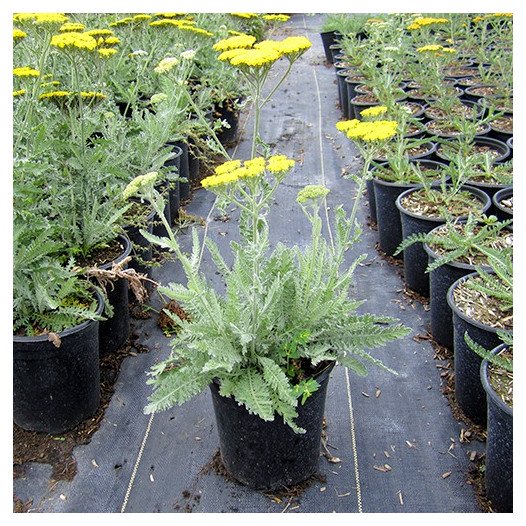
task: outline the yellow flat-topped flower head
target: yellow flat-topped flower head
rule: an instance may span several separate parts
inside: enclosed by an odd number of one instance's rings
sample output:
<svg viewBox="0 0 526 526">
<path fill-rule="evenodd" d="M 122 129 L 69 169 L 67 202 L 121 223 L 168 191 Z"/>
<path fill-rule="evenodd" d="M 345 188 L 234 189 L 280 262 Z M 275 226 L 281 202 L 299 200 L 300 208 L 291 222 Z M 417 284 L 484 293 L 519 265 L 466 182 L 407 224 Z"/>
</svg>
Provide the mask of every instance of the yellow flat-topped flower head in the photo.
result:
<svg viewBox="0 0 526 526">
<path fill-rule="evenodd" d="M 414 19 L 412 23 L 406 28 L 411 31 L 420 29 L 424 27 L 435 25 L 439 25 L 444 24 L 449 22 L 449 19 L 444 18 L 424 17 L 419 17 Z"/>
<path fill-rule="evenodd" d="M 214 50 L 219 51 L 224 51 L 233 49 L 246 48 L 250 48 L 255 43 L 256 39 L 254 36 L 245 34 L 241 34 L 225 39 L 219 41 L 212 46 Z"/>
<path fill-rule="evenodd" d="M 312 44 L 308 38 L 300 36 L 286 37 L 284 40 L 280 42 L 280 49 L 282 53 L 287 55 L 305 51 L 310 48 Z"/>
<path fill-rule="evenodd" d="M 85 30 L 85 25 L 81 23 L 73 22 L 66 22 L 66 23 L 62 25 L 59 29 L 60 32 L 81 32 Z"/>
<path fill-rule="evenodd" d="M 18 13 L 13 16 L 13 20 L 22 23 L 31 23 L 37 25 L 48 25 L 59 24 L 61 25 L 67 22 L 69 18 L 65 14 L 61 13 Z"/>
<path fill-rule="evenodd" d="M 13 37 L 14 41 L 19 41 L 27 37 L 27 33 L 19 29 L 15 28 L 13 30 Z"/>
<path fill-rule="evenodd" d="M 240 18 L 246 19 L 257 18 L 259 14 L 255 13 L 230 13 L 230 15 Z"/>
<path fill-rule="evenodd" d="M 112 27 L 118 27 L 128 25 L 132 23 L 133 22 L 133 18 L 131 17 L 126 17 L 121 19 L 120 19 L 110 23 L 109 26 Z"/>
<path fill-rule="evenodd" d="M 360 114 L 364 117 L 374 117 L 383 115 L 387 112 L 388 108 L 385 106 L 378 105 L 380 106 L 373 106 L 365 109 L 360 112 Z"/>
<path fill-rule="evenodd" d="M 17 90 L 13 91 L 13 97 L 18 97 L 23 95 L 27 92 L 26 91 L 25 89 L 19 89 L 21 90 Z"/>
<path fill-rule="evenodd" d="M 240 167 L 241 165 L 241 161 L 239 160 L 232 160 L 224 163 L 216 167 L 214 171 L 217 175 L 219 175 L 230 172 Z"/>
<path fill-rule="evenodd" d="M 179 62 L 179 59 L 175 57 L 167 57 L 162 60 L 159 63 L 154 69 L 155 72 L 159 74 L 163 74 L 168 72 L 174 68 Z"/>
<path fill-rule="evenodd" d="M 59 91 L 54 91 L 43 93 L 39 96 L 40 101 L 41 100 L 54 100 L 59 99 L 63 100 L 69 98 L 72 94 L 73 96 L 73 92 L 62 90 L 57 90 Z"/>
<path fill-rule="evenodd" d="M 231 58 L 229 62 L 233 65 L 242 67 L 245 66 L 258 68 L 270 65 L 279 59 L 282 55 L 278 50 L 268 48 L 270 49 L 247 49 Z"/>
<path fill-rule="evenodd" d="M 112 48 L 102 48 L 97 50 L 98 54 L 101 58 L 109 58 L 117 53 L 117 50 Z"/>
<path fill-rule="evenodd" d="M 50 44 L 60 49 L 82 50 L 93 51 L 97 46 L 97 40 L 92 36 L 85 33 L 73 32 L 68 32 L 52 36 Z"/>
<path fill-rule="evenodd" d="M 114 34 L 112 30 L 106 28 L 102 28 L 100 29 L 95 29 L 87 31 L 83 34 L 85 34 L 89 35 L 95 38 L 98 37 L 105 37 L 114 36 Z"/>
<path fill-rule="evenodd" d="M 261 18 L 268 21 L 272 21 L 285 22 L 289 20 L 290 16 L 282 14 L 263 14 Z"/>
<path fill-rule="evenodd" d="M 337 130 L 344 132 L 349 139 L 368 142 L 388 140 L 395 136 L 398 130 L 398 122 L 394 121 L 381 120 L 368 122 L 360 121 L 356 119 L 354 119 L 347 121 L 341 121 L 336 124 Z"/>
<path fill-rule="evenodd" d="M 266 168 L 269 172 L 274 173 L 283 173 L 287 172 L 293 168 L 295 164 L 295 160 L 291 159 L 284 155 L 274 155 L 269 158 L 267 162 Z"/>
<path fill-rule="evenodd" d="M 13 75 L 19 77 L 39 77 L 41 72 L 37 70 L 28 66 L 23 66 L 25 67 L 18 67 L 13 69 Z"/>
</svg>

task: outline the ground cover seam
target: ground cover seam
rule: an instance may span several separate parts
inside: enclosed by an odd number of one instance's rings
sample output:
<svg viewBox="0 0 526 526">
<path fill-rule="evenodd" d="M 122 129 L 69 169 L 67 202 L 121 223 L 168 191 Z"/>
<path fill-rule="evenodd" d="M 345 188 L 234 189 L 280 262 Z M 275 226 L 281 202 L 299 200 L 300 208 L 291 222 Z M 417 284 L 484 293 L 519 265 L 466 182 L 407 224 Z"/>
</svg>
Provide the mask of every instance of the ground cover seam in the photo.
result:
<svg viewBox="0 0 526 526">
<path fill-rule="evenodd" d="M 353 460 L 357 499 L 358 512 L 363 514 L 361 491 L 360 475 L 359 471 L 357 446 L 355 428 L 355 424 L 348 368 L 345 366 L 345 374 L 350 420 L 350 428 Z M 320 161 L 320 166 L 322 182 L 325 186 L 324 154 L 323 149 L 322 122 L 321 94 L 315 67 L 312 70 L 315 83 L 318 105 L 318 130 Z M 307 38 L 309 37 L 305 17 L 303 14 L 303 19 L 305 34 Z M 324 205 L 327 222 L 329 224 L 327 205 L 325 201 Z"/>
<path fill-rule="evenodd" d="M 151 413 L 145 432 L 138 454 L 136 461 L 134 465 L 130 479 L 120 512 L 124 513 L 126 509 L 130 494 L 134 484 L 136 475 L 138 470 L 144 449 L 148 438 L 155 413 Z M 252 110 L 252 105 L 248 112 L 240 132 L 244 131 L 248 122 L 250 114 Z M 231 158 L 234 159 L 238 148 L 239 142 L 238 142 L 233 150 Z M 214 201 L 207 218 L 206 225 L 208 226 L 210 215 L 214 207 L 216 201 Z"/>
</svg>

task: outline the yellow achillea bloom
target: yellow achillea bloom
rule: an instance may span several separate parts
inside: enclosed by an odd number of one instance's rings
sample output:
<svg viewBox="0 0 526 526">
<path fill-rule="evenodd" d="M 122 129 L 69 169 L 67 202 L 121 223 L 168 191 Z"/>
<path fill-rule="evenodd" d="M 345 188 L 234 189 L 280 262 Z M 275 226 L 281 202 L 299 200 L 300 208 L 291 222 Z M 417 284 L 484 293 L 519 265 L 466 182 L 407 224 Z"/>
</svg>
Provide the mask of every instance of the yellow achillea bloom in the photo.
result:
<svg viewBox="0 0 526 526">
<path fill-rule="evenodd" d="M 13 20 L 20 22 L 28 22 L 30 21 L 37 25 L 52 24 L 63 24 L 68 21 L 68 17 L 62 13 L 18 13 L 13 16 Z"/>
<path fill-rule="evenodd" d="M 296 200 L 299 203 L 304 203 L 309 200 L 314 200 L 326 197 L 330 191 L 329 189 L 322 185 L 306 185 L 303 189 L 298 192 Z"/>
<path fill-rule="evenodd" d="M 26 91 L 25 89 L 21 89 L 19 90 L 13 91 L 13 97 L 18 97 L 23 95 L 27 92 Z"/>
<path fill-rule="evenodd" d="M 102 100 L 107 98 L 107 96 L 102 93 L 98 92 L 91 91 L 85 92 L 87 91 L 82 91 L 81 90 L 80 95 L 83 99 L 88 99 L 93 101 L 98 100 Z"/>
<path fill-rule="evenodd" d="M 452 48 L 448 48 L 440 45 L 432 44 L 433 45 L 428 45 L 421 47 L 417 49 L 417 52 L 422 53 L 429 52 L 438 53 L 436 54 L 445 53 L 456 53 L 456 50 Z"/>
<path fill-rule="evenodd" d="M 125 25 L 127 25 L 133 22 L 133 18 L 129 17 L 125 17 L 125 18 L 117 20 L 109 24 L 110 27 L 117 27 Z"/>
<path fill-rule="evenodd" d="M 282 14 L 266 14 L 261 16 L 263 19 L 269 21 L 274 21 L 285 22 L 289 20 L 290 16 Z"/>
<path fill-rule="evenodd" d="M 229 61 L 236 56 L 245 52 L 247 50 L 242 48 L 241 48 L 239 49 L 233 49 L 222 52 L 218 57 L 219 60 L 224 61 Z"/>
<path fill-rule="evenodd" d="M 60 90 L 61 91 L 54 91 L 41 94 L 39 97 L 40 100 L 44 100 L 61 99 L 69 97 L 74 93 L 71 93 L 73 92 Z"/>
<path fill-rule="evenodd" d="M 274 155 L 269 158 L 267 164 L 267 170 L 273 173 L 283 173 L 289 171 L 295 164 L 295 160 L 288 158 L 284 155 Z"/>
<path fill-rule="evenodd" d="M 92 36 L 85 33 L 72 32 L 62 33 L 64 34 L 54 35 L 51 39 L 51 45 L 63 49 L 67 48 L 74 49 L 88 50 L 89 51 L 94 50 L 97 46 L 97 40 Z"/>
<path fill-rule="evenodd" d="M 97 50 L 98 51 L 98 55 L 102 58 L 109 58 L 117 53 L 117 51 L 116 49 L 108 48 L 102 48 Z"/>
<path fill-rule="evenodd" d="M 116 45 L 120 43 L 121 41 L 118 37 L 114 36 L 111 36 L 104 39 L 103 42 L 104 45 Z"/>
<path fill-rule="evenodd" d="M 245 34 L 243 33 L 238 31 L 232 30 L 228 30 L 227 33 L 234 36 L 240 36 Z"/>
<path fill-rule="evenodd" d="M 15 28 L 13 30 L 13 39 L 16 40 L 21 40 L 26 37 L 27 37 L 27 33 L 19 29 Z"/>
<path fill-rule="evenodd" d="M 19 77 L 36 77 L 40 76 L 40 72 L 37 70 L 33 68 L 27 66 L 23 67 L 13 68 L 13 75 Z"/>
<path fill-rule="evenodd" d="M 219 41 L 212 46 L 214 50 L 219 51 L 224 51 L 233 49 L 246 48 L 250 48 L 255 43 L 256 39 L 254 36 L 245 34 L 241 34 L 225 39 Z"/>
<path fill-rule="evenodd" d="M 416 30 L 422 28 L 422 27 L 437 24 L 449 23 L 449 19 L 443 18 L 423 17 L 419 17 L 414 20 L 407 28 L 409 30 Z"/>
<path fill-rule="evenodd" d="M 230 15 L 240 18 L 248 19 L 253 18 L 257 18 L 258 15 L 255 13 L 230 13 Z"/>
<path fill-rule="evenodd" d="M 230 63 L 235 66 L 262 67 L 273 63 L 281 57 L 281 53 L 274 49 L 247 49 L 240 53 L 230 59 Z"/>
<path fill-rule="evenodd" d="M 387 107 L 385 106 L 373 106 L 368 108 L 361 111 L 360 114 L 364 117 L 373 117 L 382 115 L 386 113 L 387 111 Z"/>
<path fill-rule="evenodd" d="M 280 45 L 279 50 L 284 54 L 291 54 L 307 50 L 312 46 L 312 43 L 305 37 L 298 36 L 300 37 L 288 37 L 283 40 L 279 42 Z"/>
<path fill-rule="evenodd" d="M 151 15 L 143 14 L 137 14 L 139 15 L 135 15 L 133 18 L 134 21 L 139 21 L 148 20 L 152 18 L 152 16 Z"/>
<path fill-rule="evenodd" d="M 215 175 L 210 176 L 202 180 L 201 184 L 205 188 L 211 188 L 220 187 L 238 182 L 239 180 L 261 176 L 267 171 L 273 173 L 284 173 L 291 169 L 295 164 L 294 160 L 290 159 L 283 155 L 277 155 L 270 157 L 267 162 L 263 157 L 258 157 L 242 162 L 239 160 L 234 160 L 228 161 L 215 168 Z"/>
<path fill-rule="evenodd" d="M 123 192 L 124 199 L 127 199 L 136 195 L 141 189 L 149 186 L 153 187 L 158 177 L 158 172 L 149 172 L 149 173 L 135 177 L 126 187 Z"/>
<path fill-rule="evenodd" d="M 64 32 L 80 32 L 84 31 L 86 25 L 79 23 L 72 22 L 68 22 L 64 24 L 59 28 L 59 31 Z"/>
<path fill-rule="evenodd" d="M 215 36 L 210 32 L 204 29 L 187 24 L 181 24 L 177 27 L 182 30 L 188 31 L 199 35 L 210 37 Z"/>
<path fill-rule="evenodd" d="M 356 119 L 345 121 L 341 121 L 336 124 L 336 128 L 346 134 L 349 139 L 353 139 L 362 140 L 366 142 L 379 141 L 387 140 L 393 137 L 397 133 L 398 123 L 395 121 L 380 121 L 364 122 Z"/>
<path fill-rule="evenodd" d="M 93 37 L 103 37 L 112 36 L 115 34 L 109 29 L 103 28 L 101 29 L 97 29 L 89 30 L 84 33 Z"/>
</svg>

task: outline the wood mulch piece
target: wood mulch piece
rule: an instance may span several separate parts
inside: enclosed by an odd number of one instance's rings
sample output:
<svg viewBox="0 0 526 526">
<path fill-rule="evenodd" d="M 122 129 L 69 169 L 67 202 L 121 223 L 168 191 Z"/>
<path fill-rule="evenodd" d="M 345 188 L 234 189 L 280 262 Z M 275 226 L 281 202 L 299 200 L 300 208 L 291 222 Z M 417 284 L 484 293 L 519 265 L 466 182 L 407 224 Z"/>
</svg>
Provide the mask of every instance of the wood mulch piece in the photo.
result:
<svg viewBox="0 0 526 526">
<path fill-rule="evenodd" d="M 39 432 L 27 431 L 13 424 L 13 478 L 18 478 L 24 476 L 26 463 L 35 462 L 51 464 L 52 468 L 51 478 L 55 481 L 64 480 L 71 481 L 77 473 L 77 465 L 72 451 L 76 446 L 89 443 L 93 435 L 99 428 L 114 391 L 114 388 L 123 359 L 129 356 L 134 356 L 138 353 L 149 352 L 148 348 L 137 342 L 139 334 L 133 333 L 126 344 L 117 351 L 101 358 L 100 363 L 101 387 L 101 400 L 99 408 L 94 416 L 81 423 L 72 430 L 57 436 Z M 21 509 L 19 502 L 15 507 Z"/>
<path fill-rule="evenodd" d="M 474 459 L 472 461 L 474 464 L 470 470 L 467 477 L 466 483 L 474 487 L 477 501 L 477 503 L 483 512 L 488 513 L 494 513 L 495 511 L 492 506 L 491 502 L 486 495 L 484 471 L 485 463 L 485 454 L 476 454 Z"/>
<path fill-rule="evenodd" d="M 188 320 L 189 316 L 180 305 L 179 303 L 174 300 L 172 300 L 164 305 L 159 314 L 158 321 L 158 325 L 161 329 L 165 335 L 172 335 L 179 331 L 179 327 L 168 314 L 164 311 L 165 309 L 177 316 L 182 320 Z"/>
</svg>

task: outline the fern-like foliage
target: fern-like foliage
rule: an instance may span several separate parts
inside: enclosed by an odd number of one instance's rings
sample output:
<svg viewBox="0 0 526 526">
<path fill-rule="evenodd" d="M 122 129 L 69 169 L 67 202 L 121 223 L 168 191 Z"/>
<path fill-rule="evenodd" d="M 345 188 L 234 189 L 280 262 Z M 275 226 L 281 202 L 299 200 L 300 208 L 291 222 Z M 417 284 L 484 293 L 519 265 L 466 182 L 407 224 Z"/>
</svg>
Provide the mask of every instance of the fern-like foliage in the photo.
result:
<svg viewBox="0 0 526 526">
<path fill-rule="evenodd" d="M 77 274 L 73 268 L 73 262 L 62 263 L 59 256 L 64 250 L 63 246 L 52 238 L 52 230 L 45 222 L 29 224 L 23 219 L 15 217 L 13 233 L 14 248 L 13 253 L 13 332 L 31 336 L 44 332 L 59 332 L 76 325 L 87 319 L 103 319 L 96 314 L 97 306 L 92 290 L 88 281 Z"/>
<path fill-rule="evenodd" d="M 219 294 L 199 271 L 202 246 L 195 229 L 191 254 L 183 253 L 175 239 L 158 239 L 145 233 L 148 238 L 174 250 L 182 264 L 187 280 L 187 285 L 173 283 L 160 289 L 163 295 L 180 303 L 188 314 L 191 321 L 178 320 L 181 329 L 172 341 L 172 351 L 169 359 L 151 369 L 149 381 L 154 389 L 145 412 L 160 411 L 184 402 L 207 387 L 214 378 L 220 382 L 220 395 L 231 396 L 250 411 L 265 420 L 273 420 L 277 414 L 297 432 L 303 432 L 294 421 L 297 416 L 297 406 L 317 387 L 314 382 L 303 381 L 320 363 L 336 361 L 362 375 L 367 373 L 366 363 L 386 367 L 370 354 L 368 350 L 407 335 L 410 330 L 392 319 L 371 314 L 357 314 L 356 310 L 363 303 L 350 297 L 354 271 L 362 256 L 344 270 L 344 256 L 358 235 L 340 206 L 335 212 L 334 237 L 330 243 L 322 236 L 322 221 L 319 215 L 305 209 L 312 226 L 312 241 L 306 248 L 288 247 L 280 243 L 270 251 L 267 224 L 264 220 L 252 221 L 249 214 L 243 215 L 240 222 L 241 242 L 230 242 L 233 259 L 232 266 L 227 265 L 217 246 L 208 239 L 206 244 L 213 260 L 226 285 L 224 293 Z"/>
<path fill-rule="evenodd" d="M 405 238 L 396 250 L 396 255 L 415 243 L 426 243 L 439 256 L 427 266 L 426 272 L 430 272 L 443 265 L 462 258 L 474 261 L 486 259 L 482 247 L 491 247 L 500 240 L 501 244 L 508 241 L 510 249 L 513 236 L 511 232 L 506 232 L 505 229 L 511 224 L 512 220 L 496 221 L 494 216 L 486 217 L 481 217 L 470 214 L 465 221 L 453 220 L 447 221 L 445 225 L 439 227 L 428 233 L 416 233 Z"/>
<path fill-rule="evenodd" d="M 470 349 L 483 359 L 509 372 L 513 372 L 513 359 L 504 358 L 496 354 L 494 354 L 473 340 L 466 331 L 464 335 L 464 339 Z M 513 334 L 506 331 L 500 330 L 496 332 L 509 349 L 513 346 Z"/>
</svg>

